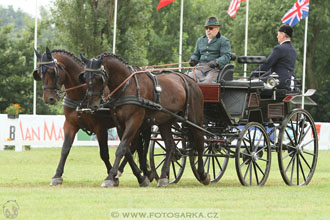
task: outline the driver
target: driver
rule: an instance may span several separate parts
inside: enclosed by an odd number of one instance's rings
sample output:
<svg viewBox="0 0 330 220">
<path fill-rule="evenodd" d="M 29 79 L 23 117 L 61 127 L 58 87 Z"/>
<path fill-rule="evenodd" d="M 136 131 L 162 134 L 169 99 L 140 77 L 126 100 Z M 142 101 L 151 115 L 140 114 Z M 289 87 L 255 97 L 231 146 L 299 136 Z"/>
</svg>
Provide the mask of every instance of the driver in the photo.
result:
<svg viewBox="0 0 330 220">
<path fill-rule="evenodd" d="M 200 66 L 205 66 L 202 68 L 197 68 L 194 70 L 197 82 L 200 83 L 207 83 L 216 82 L 218 74 L 223 67 L 228 64 L 231 58 L 231 47 L 230 42 L 227 38 L 220 34 L 220 25 L 216 17 L 209 17 L 206 21 L 204 26 L 205 28 L 205 35 L 199 38 L 196 43 L 195 50 L 191 57 L 189 61 L 190 66 L 196 66 L 197 64 Z M 189 72 L 189 77 L 195 78 L 193 72 Z"/>
</svg>

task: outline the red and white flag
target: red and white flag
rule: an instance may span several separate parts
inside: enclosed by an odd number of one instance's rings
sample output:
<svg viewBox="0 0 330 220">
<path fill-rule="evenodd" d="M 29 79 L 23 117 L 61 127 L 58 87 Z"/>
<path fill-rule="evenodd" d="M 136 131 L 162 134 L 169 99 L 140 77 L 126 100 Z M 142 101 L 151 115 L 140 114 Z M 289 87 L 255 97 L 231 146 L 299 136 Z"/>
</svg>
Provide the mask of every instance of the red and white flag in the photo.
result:
<svg viewBox="0 0 330 220">
<path fill-rule="evenodd" d="M 159 5 L 158 3 L 157 11 L 161 8 L 166 6 L 171 3 L 175 1 L 176 0 L 160 0 Z"/>
<path fill-rule="evenodd" d="M 240 7 L 240 3 L 243 1 L 246 1 L 244 0 L 232 0 L 232 1 L 227 11 L 227 13 L 228 13 L 230 17 L 234 18 L 236 14 Z"/>
</svg>

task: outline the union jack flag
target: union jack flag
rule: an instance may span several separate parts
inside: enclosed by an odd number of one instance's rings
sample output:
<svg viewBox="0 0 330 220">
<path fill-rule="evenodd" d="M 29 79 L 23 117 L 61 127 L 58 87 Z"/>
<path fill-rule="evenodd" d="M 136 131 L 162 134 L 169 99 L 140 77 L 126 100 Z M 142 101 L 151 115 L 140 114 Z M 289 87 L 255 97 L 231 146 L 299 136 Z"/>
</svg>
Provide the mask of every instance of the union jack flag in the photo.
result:
<svg viewBox="0 0 330 220">
<path fill-rule="evenodd" d="M 244 0 L 232 0 L 232 1 L 227 11 L 227 13 L 228 13 L 230 17 L 234 18 L 236 14 L 240 7 L 240 3 L 243 1 L 246 1 Z"/>
<path fill-rule="evenodd" d="M 309 0 L 297 0 L 297 1 L 293 6 L 283 17 L 281 21 L 283 22 L 281 23 L 289 24 L 290 26 L 294 26 L 300 22 L 300 20 L 308 16 L 309 10 Z"/>
</svg>

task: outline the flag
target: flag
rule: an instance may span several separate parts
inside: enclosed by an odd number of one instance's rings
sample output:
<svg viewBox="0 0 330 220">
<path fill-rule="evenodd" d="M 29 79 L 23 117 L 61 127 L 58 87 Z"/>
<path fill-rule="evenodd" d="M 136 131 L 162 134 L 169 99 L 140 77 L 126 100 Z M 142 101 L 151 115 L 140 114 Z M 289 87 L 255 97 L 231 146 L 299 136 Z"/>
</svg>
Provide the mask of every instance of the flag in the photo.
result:
<svg viewBox="0 0 330 220">
<path fill-rule="evenodd" d="M 236 14 L 240 7 L 240 3 L 243 1 L 246 1 L 244 0 L 232 0 L 232 1 L 227 11 L 227 13 L 228 13 L 230 17 L 234 18 Z"/>
<path fill-rule="evenodd" d="M 281 23 L 289 24 L 290 26 L 294 26 L 300 22 L 300 20 L 308 16 L 309 10 L 309 0 L 297 0 L 297 1 L 293 6 L 283 17 L 281 21 L 283 22 Z"/>
<path fill-rule="evenodd" d="M 166 6 L 171 3 L 175 1 L 176 0 L 160 0 L 159 5 L 158 3 L 157 11 L 161 8 Z"/>
</svg>

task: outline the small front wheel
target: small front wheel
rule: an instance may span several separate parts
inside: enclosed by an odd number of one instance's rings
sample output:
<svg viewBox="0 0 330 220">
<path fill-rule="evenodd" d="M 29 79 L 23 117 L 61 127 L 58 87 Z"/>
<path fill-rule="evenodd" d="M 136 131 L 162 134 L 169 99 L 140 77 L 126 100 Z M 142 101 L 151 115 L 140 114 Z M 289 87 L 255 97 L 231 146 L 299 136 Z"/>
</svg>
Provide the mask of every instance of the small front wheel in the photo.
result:
<svg viewBox="0 0 330 220">
<path fill-rule="evenodd" d="M 177 183 L 181 178 L 183 174 L 186 162 L 186 154 L 185 156 L 186 143 L 185 139 L 181 136 L 181 125 L 177 123 L 172 127 L 172 132 L 174 141 L 176 145 L 174 155 L 172 155 L 172 160 L 170 164 L 169 173 L 169 183 Z M 150 147 L 149 155 L 150 163 L 151 168 L 155 175 L 156 180 L 158 180 L 161 172 L 161 170 L 166 158 L 166 150 L 165 145 L 158 131 L 158 127 L 154 126 L 151 138 L 149 147 Z"/>
</svg>

